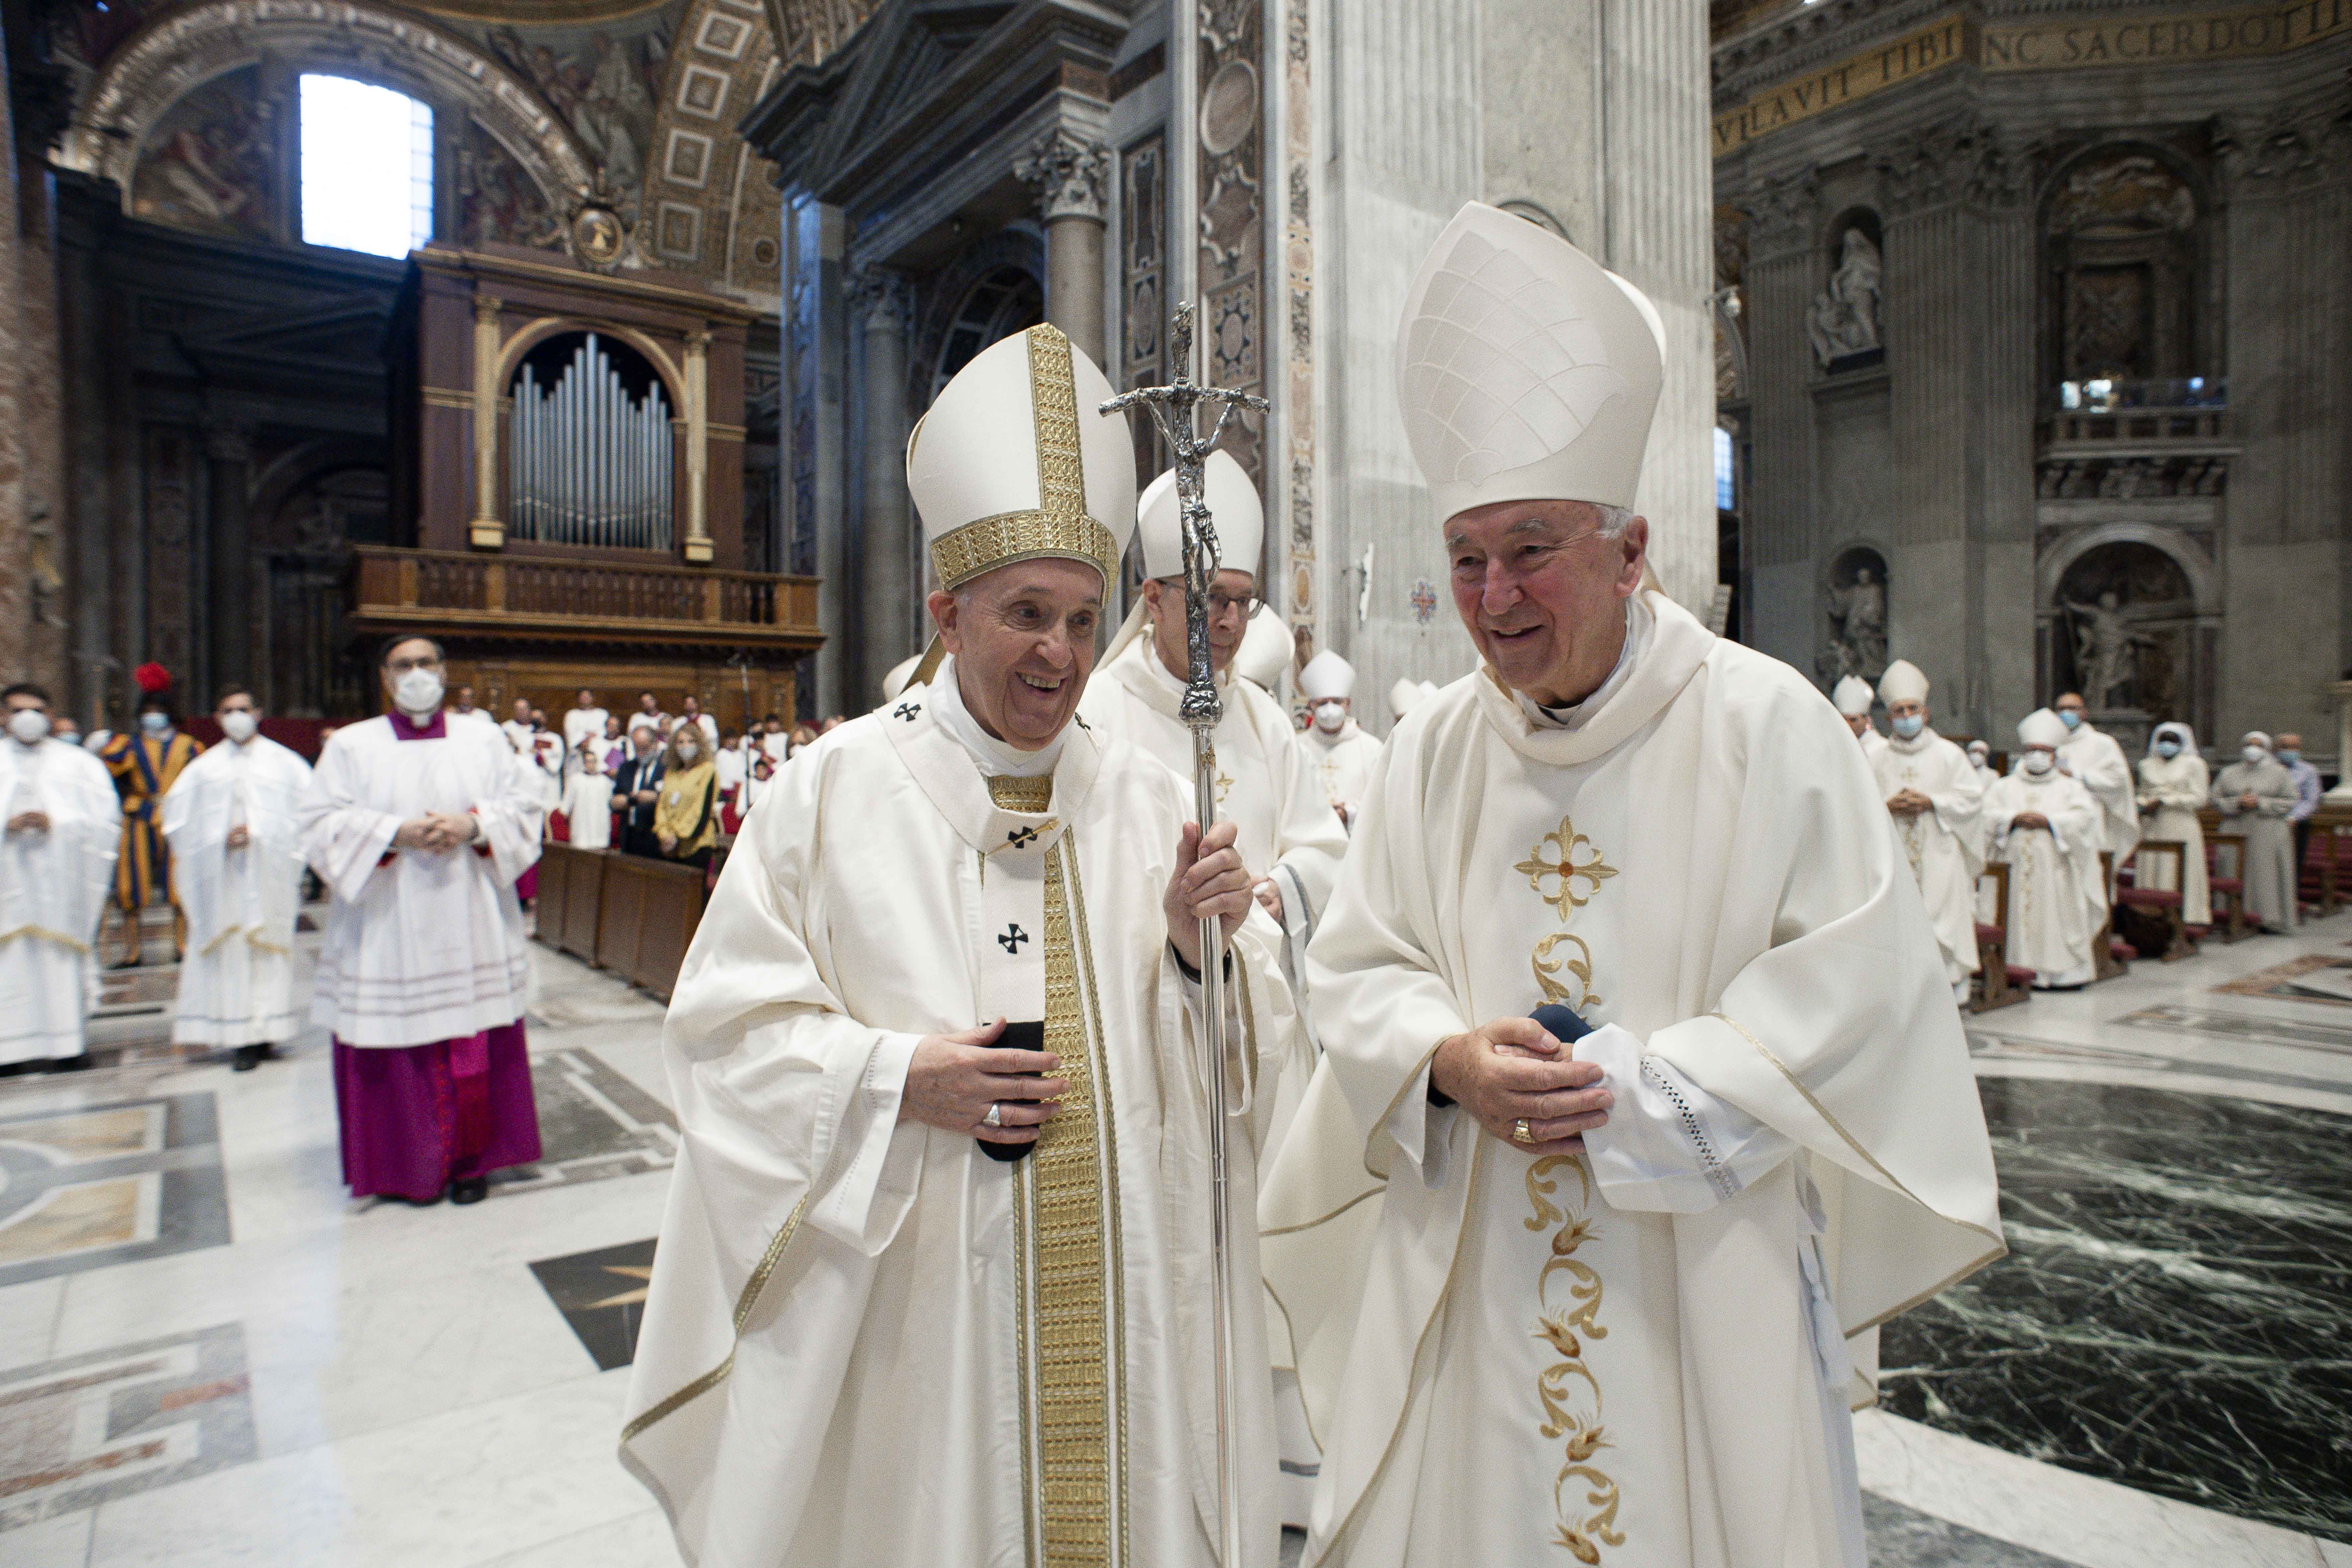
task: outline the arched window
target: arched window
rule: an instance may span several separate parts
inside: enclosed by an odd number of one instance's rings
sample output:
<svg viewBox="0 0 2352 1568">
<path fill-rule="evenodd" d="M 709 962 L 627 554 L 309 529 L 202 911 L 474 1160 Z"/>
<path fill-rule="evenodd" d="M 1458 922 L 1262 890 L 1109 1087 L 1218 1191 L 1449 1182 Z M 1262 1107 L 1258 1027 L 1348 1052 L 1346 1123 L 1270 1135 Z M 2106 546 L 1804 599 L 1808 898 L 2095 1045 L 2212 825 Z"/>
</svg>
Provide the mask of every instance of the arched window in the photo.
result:
<svg viewBox="0 0 2352 1568">
<path fill-rule="evenodd" d="M 433 237 L 433 111 L 429 105 L 392 89 L 331 75 L 305 74 L 299 79 L 301 237 L 308 243 L 401 258 Z"/>
<path fill-rule="evenodd" d="M 933 381 L 933 398 L 979 352 L 1003 338 L 1043 321 L 1043 293 L 1034 278 L 1020 268 L 1002 266 L 986 275 L 968 292 L 946 334 Z"/>
</svg>

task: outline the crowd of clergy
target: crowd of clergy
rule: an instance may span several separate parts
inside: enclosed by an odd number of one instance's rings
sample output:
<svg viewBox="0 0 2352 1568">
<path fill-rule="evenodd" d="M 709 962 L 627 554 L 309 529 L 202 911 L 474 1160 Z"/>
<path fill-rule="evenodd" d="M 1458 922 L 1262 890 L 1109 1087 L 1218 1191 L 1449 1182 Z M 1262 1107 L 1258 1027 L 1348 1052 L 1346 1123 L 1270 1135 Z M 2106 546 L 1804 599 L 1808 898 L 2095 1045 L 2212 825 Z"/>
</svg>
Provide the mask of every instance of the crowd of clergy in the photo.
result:
<svg viewBox="0 0 2352 1568">
<path fill-rule="evenodd" d="M 1204 616 L 1220 712 L 1203 750 L 1188 718 L 1186 500 L 1173 471 L 1137 494 L 1136 445 L 1100 369 L 1051 324 L 1000 341 L 943 388 L 908 441 L 907 476 L 938 584 L 926 653 L 890 673 L 880 707 L 818 729 L 725 734 L 694 700 L 611 712 L 587 689 L 551 726 L 527 700 L 503 721 L 446 689 L 443 649 L 395 637 L 376 660 L 383 716 L 340 726 L 312 765 L 261 734 L 251 694 L 231 688 L 208 749 L 175 734 L 169 710 L 95 754 L 66 739 L 45 693 L 11 687 L 1 749 L 0 1058 L 76 1058 L 98 983 L 98 934 L 129 877 L 179 910 L 178 1038 L 239 1064 L 288 1039 L 305 877 L 325 895 L 310 1017 L 326 1027 L 352 1192 L 425 1205 L 540 1155 L 524 1020 L 533 866 L 549 838 L 701 867 L 709 899 L 663 1031 L 679 1149 L 633 1364 L 622 1461 L 659 1499 L 686 1560 L 713 1568 L 935 1563 L 1272 1568 L 1285 1522 L 1344 1567 L 1859 1568 L 1866 1562 L 1851 1414 L 1875 1395 L 1877 1326 L 2001 1254 L 1994 1172 L 1957 1004 L 1979 950 L 1978 881 L 2010 866 L 2009 954 L 2037 984 L 2089 977 L 2111 874 L 2144 835 L 2200 847 L 2176 862 L 2192 922 L 2204 911 L 2200 810 L 2243 836 L 2247 905 L 2266 926 L 2294 922 L 2293 828 L 2317 786 L 2289 738 L 2252 737 L 2210 781 L 2191 736 L 2159 730 L 2136 775 L 2075 697 L 2020 725 L 2013 766 L 1930 726 L 1929 688 L 1906 662 L 1826 700 L 1789 667 L 1715 635 L 1658 589 L 1633 505 L 1664 371 L 1650 300 L 1550 232 L 1475 203 L 1444 230 L 1404 301 L 1394 388 L 1477 670 L 1443 688 L 1399 681 L 1377 739 L 1356 712 L 1355 670 L 1330 651 L 1302 663 L 1258 576 L 1265 519 L 1253 482 L 1222 450 L 1201 471 L 1214 531 Z M 1103 623 L 1131 543 L 1143 587 L 1123 626 Z"/>
</svg>

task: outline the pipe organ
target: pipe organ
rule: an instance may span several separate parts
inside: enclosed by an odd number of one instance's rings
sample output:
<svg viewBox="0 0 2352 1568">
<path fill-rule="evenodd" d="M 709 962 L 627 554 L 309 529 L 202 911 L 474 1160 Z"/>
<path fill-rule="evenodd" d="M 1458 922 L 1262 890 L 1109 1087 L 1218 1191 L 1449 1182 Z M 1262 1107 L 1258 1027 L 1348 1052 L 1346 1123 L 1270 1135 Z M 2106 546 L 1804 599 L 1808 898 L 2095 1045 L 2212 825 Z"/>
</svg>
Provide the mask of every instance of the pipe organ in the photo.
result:
<svg viewBox="0 0 2352 1568">
<path fill-rule="evenodd" d="M 509 391 L 511 405 L 509 536 L 548 543 L 669 552 L 673 545 L 673 473 L 676 440 L 672 414 L 661 381 L 634 351 L 591 331 L 550 339 L 520 363 Z"/>
</svg>

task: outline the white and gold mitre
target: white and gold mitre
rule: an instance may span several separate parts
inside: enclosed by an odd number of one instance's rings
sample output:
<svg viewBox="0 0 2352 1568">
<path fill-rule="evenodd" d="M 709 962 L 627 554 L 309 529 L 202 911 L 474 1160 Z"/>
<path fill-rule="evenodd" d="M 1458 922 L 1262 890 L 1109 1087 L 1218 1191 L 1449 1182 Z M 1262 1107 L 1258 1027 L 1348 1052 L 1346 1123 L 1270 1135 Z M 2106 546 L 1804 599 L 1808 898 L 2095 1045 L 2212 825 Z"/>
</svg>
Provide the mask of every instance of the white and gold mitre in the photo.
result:
<svg viewBox="0 0 2352 1568">
<path fill-rule="evenodd" d="M 1472 202 L 1464 205 L 1433 244 L 1411 288 L 1399 329 L 1395 381 L 1409 442 L 1442 520 L 1475 507 L 1507 500 L 1568 500 L 1631 508 L 1663 379 L 1664 330 L 1655 308 L 1641 291 L 1547 229 L 1490 206 Z"/>
<path fill-rule="evenodd" d="M 1221 447 L 1209 455 L 1202 468 L 1203 496 L 1219 544 L 1219 570 L 1238 570 L 1255 576 L 1259 570 L 1264 527 L 1263 507 L 1256 485 L 1230 453 Z M 1160 474 L 1145 490 L 1139 504 L 1138 534 L 1146 577 L 1172 578 L 1183 574 L 1181 510 L 1174 468 Z"/>
<path fill-rule="evenodd" d="M 1072 558 L 1097 565 L 1108 585 L 1115 577 L 1135 520 L 1135 454 L 1126 416 L 1097 412 L 1115 393 L 1100 370 L 1050 323 L 996 342 L 975 357 L 942 390 L 909 437 L 906 461 L 908 483 L 941 587 L 952 589 L 1002 565 L 1045 557 Z"/>
</svg>

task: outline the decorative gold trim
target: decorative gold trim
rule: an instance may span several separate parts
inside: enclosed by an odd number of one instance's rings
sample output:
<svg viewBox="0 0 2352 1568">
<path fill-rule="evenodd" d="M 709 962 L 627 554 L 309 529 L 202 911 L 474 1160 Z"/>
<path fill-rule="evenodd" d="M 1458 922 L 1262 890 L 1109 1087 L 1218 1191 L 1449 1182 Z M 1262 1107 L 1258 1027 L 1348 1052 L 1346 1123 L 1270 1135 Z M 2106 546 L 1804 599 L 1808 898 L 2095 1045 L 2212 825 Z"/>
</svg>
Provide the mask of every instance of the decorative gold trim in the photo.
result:
<svg viewBox="0 0 2352 1568">
<path fill-rule="evenodd" d="M 1533 1161 L 1524 1179 L 1533 1212 L 1524 1226 L 1538 1234 L 1558 1223 L 1538 1277 L 1537 1340 L 1548 1343 L 1561 1359 L 1542 1369 L 1537 1384 L 1545 1419 L 1538 1425 L 1542 1438 L 1566 1441 L 1564 1463 L 1555 1480 L 1556 1533 L 1551 1542 L 1591 1568 L 1602 1563 L 1601 1547 L 1623 1545 L 1626 1537 L 1614 1528 L 1621 1500 L 1617 1481 L 1590 1462 L 1601 1449 L 1611 1447 L 1602 1424 L 1602 1389 L 1584 1357 L 1583 1339 L 1604 1340 L 1609 1330 L 1598 1321 L 1605 1287 L 1597 1270 L 1573 1255 L 1601 1233 L 1590 1221 L 1591 1179 L 1580 1158 L 1558 1153 Z M 1575 1173 L 1582 1194 L 1575 1213 L 1552 1200 L 1559 1186 L 1553 1173 L 1563 1167 Z M 1568 1276 L 1570 1305 L 1552 1309 L 1548 1300 L 1549 1285 L 1556 1273 Z M 1588 1420 L 1571 1393 L 1580 1381 L 1591 1391 L 1592 1415 Z M 1571 1508 L 1565 1494 L 1573 1480 L 1587 1489 L 1583 1506 Z"/>
<path fill-rule="evenodd" d="M 77 952 L 87 954 L 92 951 L 91 944 L 49 928 L 28 924 L 0 934 L 0 942 L 13 941 L 19 937 L 35 937 L 58 944 Z"/>
<path fill-rule="evenodd" d="M 1106 1294 L 1112 1340 L 1111 1363 L 1116 1380 L 1118 1433 L 1116 1510 L 1118 1537 L 1118 1564 L 1129 1563 L 1128 1531 L 1129 1512 L 1127 1488 L 1129 1445 L 1128 1386 L 1125 1378 L 1123 1227 L 1118 1174 L 1116 1104 L 1106 1058 L 1099 1081 L 1100 1124 L 1105 1172 L 1104 1210 L 1108 1229 L 1110 1258 Z M 1076 940 L 1077 958 L 1095 1041 L 1099 1045 L 1108 1038 L 1104 1029 L 1088 921 L 1073 828 L 1063 839 Z"/>
<path fill-rule="evenodd" d="M 994 775 L 988 778 L 987 783 L 992 803 L 1003 810 L 1033 815 L 1044 812 L 1051 805 L 1054 777 L 1049 773 L 1030 777 L 1013 775 Z"/>
<path fill-rule="evenodd" d="M 988 571 L 1022 561 L 1052 557 L 1077 559 L 1097 566 L 1108 583 L 1115 579 L 1118 568 L 1118 542 L 1108 528 L 1088 516 L 1058 517 L 1041 510 L 1023 510 L 994 515 L 961 525 L 930 543 L 929 552 L 942 586 L 950 591 Z"/>
<path fill-rule="evenodd" d="M 1047 322 L 1026 331 L 1041 512 L 1053 519 L 1072 520 L 1087 516 L 1084 467 L 1071 346 L 1064 333 Z"/>
<path fill-rule="evenodd" d="M 738 1340 L 802 1220 L 808 1200 L 805 1194 L 776 1234 L 741 1291 L 732 1315 L 732 1329 Z M 717 1366 L 677 1390 L 630 1421 L 622 1431 L 621 1442 L 624 1446 L 686 1405 L 719 1385 L 730 1374 L 735 1355 L 731 1347 L 726 1358 Z"/>
<path fill-rule="evenodd" d="M 454 390 L 427 386 L 421 389 L 421 398 L 425 405 L 470 411 L 474 405 L 472 390 Z"/>
</svg>

